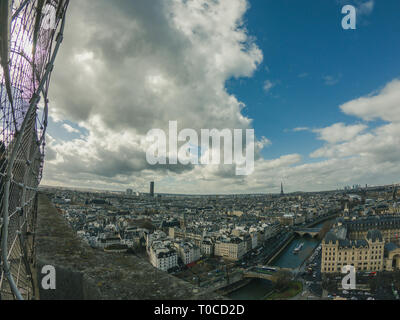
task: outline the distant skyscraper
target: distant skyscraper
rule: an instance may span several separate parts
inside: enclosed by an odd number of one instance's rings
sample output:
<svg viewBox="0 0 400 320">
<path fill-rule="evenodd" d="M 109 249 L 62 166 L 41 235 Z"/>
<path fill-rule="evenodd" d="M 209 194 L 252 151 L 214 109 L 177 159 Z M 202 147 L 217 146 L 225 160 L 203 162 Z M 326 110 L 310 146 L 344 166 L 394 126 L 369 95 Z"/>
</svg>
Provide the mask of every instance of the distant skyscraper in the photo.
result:
<svg viewBox="0 0 400 320">
<path fill-rule="evenodd" d="M 154 182 L 150 182 L 150 196 L 153 197 L 154 197 Z"/>
<path fill-rule="evenodd" d="M 281 181 L 281 196 L 283 196 L 284 195 L 283 184 Z"/>
</svg>

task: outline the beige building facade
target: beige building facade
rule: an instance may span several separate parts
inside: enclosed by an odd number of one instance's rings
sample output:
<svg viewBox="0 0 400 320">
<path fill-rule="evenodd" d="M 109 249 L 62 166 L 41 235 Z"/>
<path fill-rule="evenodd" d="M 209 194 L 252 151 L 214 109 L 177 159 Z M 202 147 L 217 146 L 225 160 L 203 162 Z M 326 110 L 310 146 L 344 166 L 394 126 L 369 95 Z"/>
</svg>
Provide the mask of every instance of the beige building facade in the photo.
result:
<svg viewBox="0 0 400 320">
<path fill-rule="evenodd" d="M 228 241 L 221 241 L 221 240 L 216 242 L 214 248 L 214 255 L 222 257 L 226 259 L 236 261 L 242 258 L 244 254 L 245 254 L 247 250 L 246 249 L 247 245 L 245 241 L 244 241 L 240 239 L 236 238 Z"/>
<path fill-rule="evenodd" d="M 321 273 L 341 273 L 342 267 L 348 265 L 354 266 L 357 272 L 366 272 L 389 271 L 400 270 L 400 245 L 399 241 L 400 229 L 400 217 L 396 216 L 387 216 L 383 217 L 370 217 L 363 219 L 348 222 L 338 221 L 334 230 L 328 233 L 322 242 L 322 250 Z"/>
</svg>

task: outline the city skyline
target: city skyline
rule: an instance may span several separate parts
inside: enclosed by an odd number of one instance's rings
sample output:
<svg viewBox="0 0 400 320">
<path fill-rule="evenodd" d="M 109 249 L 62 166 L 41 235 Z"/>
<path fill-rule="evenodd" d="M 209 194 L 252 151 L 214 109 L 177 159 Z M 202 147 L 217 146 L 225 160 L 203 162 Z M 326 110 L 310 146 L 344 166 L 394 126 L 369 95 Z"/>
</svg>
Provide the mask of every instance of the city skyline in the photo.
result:
<svg viewBox="0 0 400 320">
<path fill-rule="evenodd" d="M 88 0 L 79 3 L 66 0 L 0 0 L 0 99 L 2 122 L 0 149 L 0 300 L 148 300 L 143 311 L 154 316 L 249 315 L 257 311 L 245 301 L 253 300 L 265 303 L 281 300 L 400 300 L 400 137 L 400 82 L 398 1 L 356 0 L 306 1 L 240 0 Z"/>
<path fill-rule="evenodd" d="M 104 1 L 71 4 L 64 49 L 60 54 L 50 94 L 51 107 L 43 185 L 97 187 L 109 190 L 123 190 L 130 188 L 140 192 L 147 190 L 149 181 L 156 181 L 159 193 L 222 194 L 279 193 L 281 180 L 285 186 L 285 192 L 333 190 L 355 184 L 388 185 L 398 181 L 399 155 L 397 149 L 399 138 L 400 65 L 396 58 L 400 50 L 395 33 L 400 27 L 395 14 L 399 5 L 394 1 L 353 1 L 359 12 L 357 30 L 342 30 L 341 25 L 341 0 L 322 5 L 314 1 L 298 4 L 284 2 L 236 0 L 207 3 L 208 7 L 201 7 L 202 1 L 138 2 L 134 5 L 121 1 L 110 4 Z M 171 165 L 153 167 L 146 163 L 144 137 L 153 128 L 166 128 L 169 120 L 179 122 L 179 129 L 254 129 L 256 136 L 255 172 L 247 177 L 236 177 L 232 166 L 193 166 Z M 103 11 L 111 11 L 114 17 L 106 21 L 100 17 Z M 149 23 L 150 16 L 157 16 L 156 23 Z"/>
<path fill-rule="evenodd" d="M 381 185 L 370 185 L 362 186 L 358 184 L 344 186 L 340 189 L 335 189 L 315 191 L 306 191 L 298 190 L 287 193 L 283 193 L 280 191 L 265 193 L 248 193 L 250 194 L 241 193 L 237 194 L 233 193 L 217 193 L 219 194 L 211 193 L 204 193 L 202 194 L 198 193 L 194 194 L 186 193 L 170 193 L 154 192 L 154 195 L 181 196 L 185 197 L 186 196 L 202 197 L 213 196 L 219 196 L 223 197 L 228 196 L 245 196 L 249 195 L 260 196 L 270 196 L 268 195 L 277 196 L 289 196 L 299 194 L 309 194 L 328 193 L 332 193 L 340 191 L 345 192 L 349 192 L 354 191 L 356 194 L 363 190 L 369 190 L 379 188 L 398 188 L 400 185 L 400 183 L 393 183 L 395 184 Z M 144 195 L 151 195 L 151 184 L 150 187 L 150 193 L 148 190 L 141 192 L 134 190 L 130 188 L 123 190 L 98 189 L 94 188 L 68 187 L 45 185 L 43 184 L 39 187 L 43 190 L 48 189 L 56 189 L 72 191 L 83 192 L 108 193 L 125 194 L 133 196 Z"/>
</svg>

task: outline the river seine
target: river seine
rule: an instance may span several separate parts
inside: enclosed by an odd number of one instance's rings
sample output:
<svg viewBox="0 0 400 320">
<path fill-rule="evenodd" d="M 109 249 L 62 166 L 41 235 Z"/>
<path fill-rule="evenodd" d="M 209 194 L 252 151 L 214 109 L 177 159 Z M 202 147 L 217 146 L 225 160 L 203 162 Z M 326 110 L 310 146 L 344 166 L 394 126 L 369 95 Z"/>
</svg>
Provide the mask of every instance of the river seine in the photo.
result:
<svg viewBox="0 0 400 320">
<path fill-rule="evenodd" d="M 320 243 L 320 240 L 314 239 L 310 237 L 301 237 L 297 236 L 271 264 L 273 266 L 277 266 L 283 268 L 288 268 L 295 269 L 301 266 L 301 265 L 311 254 Z M 270 281 L 262 279 L 253 279 L 249 284 L 227 295 L 230 299 L 241 300 L 257 300 L 262 299 L 271 291 L 272 285 Z M 300 243 L 304 243 L 302 250 L 298 253 L 294 255 L 293 251 Z M 317 227 L 321 227 L 325 222 L 314 226 Z"/>
</svg>

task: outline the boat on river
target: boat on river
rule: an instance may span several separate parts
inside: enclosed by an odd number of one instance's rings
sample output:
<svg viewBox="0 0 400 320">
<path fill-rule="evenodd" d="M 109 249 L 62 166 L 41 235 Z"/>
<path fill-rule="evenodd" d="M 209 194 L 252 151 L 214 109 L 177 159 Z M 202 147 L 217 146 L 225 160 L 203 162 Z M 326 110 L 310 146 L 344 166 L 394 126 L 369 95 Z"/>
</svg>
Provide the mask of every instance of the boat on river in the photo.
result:
<svg viewBox="0 0 400 320">
<path fill-rule="evenodd" d="M 303 242 L 297 246 L 293 251 L 294 254 L 298 254 L 300 252 L 304 245 L 304 242 Z"/>
</svg>

